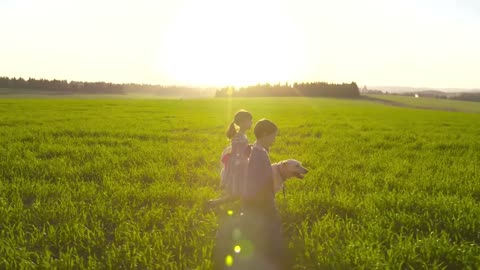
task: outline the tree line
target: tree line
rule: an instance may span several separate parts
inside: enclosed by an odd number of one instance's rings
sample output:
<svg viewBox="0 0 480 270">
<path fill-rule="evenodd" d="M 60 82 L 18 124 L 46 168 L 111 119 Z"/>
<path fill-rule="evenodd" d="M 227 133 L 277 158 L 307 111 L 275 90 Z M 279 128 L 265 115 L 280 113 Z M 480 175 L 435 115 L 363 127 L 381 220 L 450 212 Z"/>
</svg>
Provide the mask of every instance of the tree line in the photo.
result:
<svg viewBox="0 0 480 270">
<path fill-rule="evenodd" d="M 355 82 L 349 83 L 337 84 L 321 82 L 285 84 L 259 84 L 240 88 L 230 87 L 226 87 L 215 90 L 216 89 L 201 88 L 178 86 L 170 86 L 143 84 L 119 84 L 104 82 L 90 82 L 76 81 L 39 79 L 31 78 L 27 79 L 19 78 L 0 77 L 0 88 L 18 89 L 20 91 L 23 89 L 29 89 L 33 91 L 40 90 L 48 91 L 51 94 L 123 94 L 134 93 L 176 97 L 202 97 L 211 96 L 215 93 L 215 97 L 258 97 L 269 96 L 273 97 L 290 96 L 302 96 L 313 97 L 317 96 L 330 97 L 356 98 L 360 96 L 359 88 Z"/>
<path fill-rule="evenodd" d="M 124 94 L 133 93 L 175 97 L 192 96 L 198 97 L 205 96 L 212 96 L 214 89 L 201 89 L 192 87 L 176 86 L 170 86 L 143 84 L 136 84 L 132 83 L 126 84 L 119 84 L 103 82 L 90 82 L 59 80 L 55 79 L 51 80 L 30 78 L 26 80 L 22 78 L 18 78 L 0 77 L 0 88 L 19 89 L 17 90 L 29 89 L 33 91 L 38 90 L 43 90 L 55 94 Z"/>
<path fill-rule="evenodd" d="M 103 82 L 87 82 L 59 80 L 55 79 L 51 80 L 30 78 L 26 80 L 22 78 L 18 78 L 0 77 L 0 88 L 25 89 L 46 90 L 59 93 L 66 94 L 84 93 L 93 94 L 99 93 L 102 94 L 124 94 L 122 85 Z"/>
<path fill-rule="evenodd" d="M 478 92 L 474 92 L 476 93 L 461 93 L 457 96 L 452 97 L 452 99 L 460 100 L 465 101 L 471 101 L 480 102 L 480 93 Z"/>
<path fill-rule="evenodd" d="M 349 83 L 336 84 L 323 82 L 314 82 L 310 83 L 294 83 L 293 85 L 283 84 L 278 84 L 274 85 L 268 84 L 260 84 L 252 86 L 242 87 L 238 89 L 231 87 L 222 88 L 217 90 L 215 96 L 218 97 L 264 97 L 269 96 L 273 97 L 292 96 L 321 97 L 331 97 L 352 98 L 356 98 L 360 97 L 359 88 L 355 82 Z"/>
</svg>

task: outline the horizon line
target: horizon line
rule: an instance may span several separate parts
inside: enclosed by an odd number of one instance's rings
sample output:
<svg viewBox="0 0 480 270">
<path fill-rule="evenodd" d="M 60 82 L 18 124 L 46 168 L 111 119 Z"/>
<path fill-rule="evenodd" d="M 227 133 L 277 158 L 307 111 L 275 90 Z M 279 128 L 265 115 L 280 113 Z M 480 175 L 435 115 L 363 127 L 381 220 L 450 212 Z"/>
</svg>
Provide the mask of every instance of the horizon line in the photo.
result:
<svg viewBox="0 0 480 270">
<path fill-rule="evenodd" d="M 99 82 L 123 85 L 135 84 L 138 85 L 161 86 L 166 87 L 180 87 L 204 89 L 232 87 L 236 89 L 244 87 L 269 84 L 274 85 L 292 85 L 296 83 L 310 83 L 321 82 L 333 84 L 356 83 L 360 90 L 365 87 L 370 90 L 377 90 L 373 88 L 401 88 L 437 90 L 474 90 L 480 91 L 480 87 L 444 87 L 422 86 L 398 85 L 380 85 L 359 83 L 353 80 L 349 82 L 336 82 L 323 80 L 318 80 L 314 81 L 310 80 L 306 81 L 290 81 L 288 80 L 280 82 L 269 82 L 267 81 L 248 84 L 236 85 L 231 84 L 222 85 L 190 84 L 186 83 L 182 84 L 168 83 L 163 84 L 159 83 L 135 82 L 117 82 L 109 81 L 87 80 L 57 79 L 59 78 L 44 78 L 46 77 L 37 78 L 29 76 L 24 77 L 22 76 L 11 76 L 1 75 L 0 78 L 19 79 L 23 79 L 27 81 L 28 79 L 41 80 L 50 80 L 67 81 L 67 83 L 76 82 L 96 83 Z"/>
</svg>

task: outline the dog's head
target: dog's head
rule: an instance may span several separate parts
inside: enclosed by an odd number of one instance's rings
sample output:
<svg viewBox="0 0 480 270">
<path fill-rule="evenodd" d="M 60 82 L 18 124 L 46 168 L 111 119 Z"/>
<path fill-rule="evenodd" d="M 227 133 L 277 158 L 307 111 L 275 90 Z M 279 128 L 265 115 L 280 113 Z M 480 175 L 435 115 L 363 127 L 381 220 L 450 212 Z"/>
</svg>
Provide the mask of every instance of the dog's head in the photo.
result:
<svg viewBox="0 0 480 270">
<path fill-rule="evenodd" d="M 302 165 L 298 160 L 292 159 L 287 159 L 289 160 L 285 160 L 280 163 L 281 169 L 281 171 L 286 175 L 284 175 L 286 179 L 294 177 L 301 179 L 303 179 L 305 174 L 309 171 L 304 167 Z"/>
</svg>

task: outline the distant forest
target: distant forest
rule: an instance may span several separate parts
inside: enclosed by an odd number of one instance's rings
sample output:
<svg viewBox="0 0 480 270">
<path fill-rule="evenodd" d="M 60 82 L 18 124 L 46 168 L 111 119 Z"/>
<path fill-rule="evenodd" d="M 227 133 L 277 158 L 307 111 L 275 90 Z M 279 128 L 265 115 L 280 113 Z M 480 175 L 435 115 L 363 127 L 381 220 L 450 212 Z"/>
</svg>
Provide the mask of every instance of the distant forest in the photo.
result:
<svg viewBox="0 0 480 270">
<path fill-rule="evenodd" d="M 285 85 L 278 84 L 274 85 L 266 84 L 261 84 L 253 86 L 244 87 L 236 89 L 232 87 L 227 87 L 217 90 L 215 96 L 218 97 L 226 97 L 230 96 L 235 97 L 260 97 L 275 96 L 279 97 L 286 96 L 326 97 L 356 98 L 360 97 L 359 88 L 355 82 L 348 84 L 345 83 L 341 84 L 334 84 L 322 82 L 314 82 L 310 83 L 294 83 L 293 85 L 283 84 Z"/>
<path fill-rule="evenodd" d="M 47 94 L 116 94 L 121 95 L 130 93 L 147 94 L 163 96 L 182 97 L 216 96 L 217 97 L 246 97 L 279 96 L 307 96 L 312 97 L 316 96 L 333 97 L 355 98 L 360 96 L 359 88 L 356 83 L 345 84 L 333 84 L 322 82 L 285 84 L 283 85 L 260 84 L 241 88 L 227 87 L 219 89 L 211 89 L 176 86 L 169 86 L 142 84 L 119 84 L 103 82 L 85 82 L 77 81 L 37 79 L 31 78 L 27 79 L 19 78 L 0 77 L 0 88 L 16 89 L 21 90 L 29 89 L 34 92 L 38 90 L 40 94 L 47 92 Z"/>
<path fill-rule="evenodd" d="M 480 102 L 480 93 L 461 93 L 457 96 L 451 97 L 451 99 L 453 99 L 465 101 L 473 101 Z"/>
<path fill-rule="evenodd" d="M 89 82 L 58 80 L 36 79 L 30 78 L 26 80 L 22 78 L 18 78 L 0 77 L 0 88 L 6 88 L 22 90 L 27 89 L 48 91 L 49 94 L 109 94 L 122 95 L 130 93 L 149 94 L 163 96 L 181 97 L 182 96 L 212 96 L 214 91 L 213 89 L 202 89 L 190 87 L 153 85 L 145 84 L 118 84 L 103 82 Z"/>
</svg>

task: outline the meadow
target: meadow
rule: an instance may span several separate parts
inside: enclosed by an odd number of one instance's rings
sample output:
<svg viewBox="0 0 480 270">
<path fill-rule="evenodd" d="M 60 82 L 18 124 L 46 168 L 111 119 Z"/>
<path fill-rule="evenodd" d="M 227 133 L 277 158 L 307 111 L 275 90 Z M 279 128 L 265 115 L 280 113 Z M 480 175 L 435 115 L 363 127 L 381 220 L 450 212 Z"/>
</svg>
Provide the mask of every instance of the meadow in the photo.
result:
<svg viewBox="0 0 480 270">
<path fill-rule="evenodd" d="M 428 110 L 389 106 L 369 101 L 314 98 L 278 98 L 166 100 L 118 99 L 77 99 L 65 97 L 57 99 L 0 98 L 0 269 L 7 269 L 79 269 L 209 269 L 213 266 L 210 260 L 219 213 L 237 207 L 230 204 L 217 212 L 204 210 L 203 202 L 219 195 L 220 152 L 229 144 L 224 133 L 235 111 L 247 108 L 254 116 L 254 121 L 267 117 L 279 126 L 279 136 L 269 152 L 272 162 L 293 158 L 301 161 L 310 171 L 303 180 L 293 179 L 287 183 L 286 194 L 277 194 L 277 204 L 296 269 L 480 269 L 480 113 Z M 472 104 L 458 101 L 447 106 L 467 107 L 480 112 L 480 103 Z M 253 132 L 247 135 L 253 141 Z"/>
</svg>

